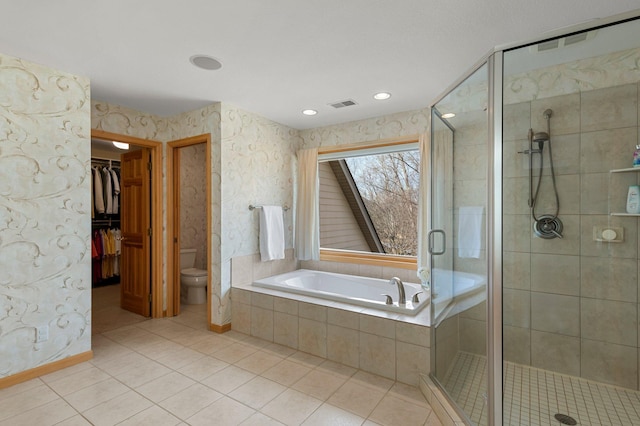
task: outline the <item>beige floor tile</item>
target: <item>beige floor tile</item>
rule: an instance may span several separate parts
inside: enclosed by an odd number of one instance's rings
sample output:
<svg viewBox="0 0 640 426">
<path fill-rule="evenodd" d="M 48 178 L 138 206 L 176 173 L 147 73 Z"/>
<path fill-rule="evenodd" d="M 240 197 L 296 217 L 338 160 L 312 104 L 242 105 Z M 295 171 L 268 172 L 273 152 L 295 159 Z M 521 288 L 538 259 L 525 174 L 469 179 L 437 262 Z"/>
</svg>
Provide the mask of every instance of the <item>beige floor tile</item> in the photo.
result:
<svg viewBox="0 0 640 426">
<path fill-rule="evenodd" d="M 281 357 L 285 358 L 293 355 L 296 351 L 295 349 L 282 345 L 275 343 L 271 343 L 268 345 L 261 349 L 266 352 L 272 353 Z"/>
<path fill-rule="evenodd" d="M 225 348 L 215 352 L 211 355 L 223 361 L 233 364 L 254 353 L 258 350 L 257 348 L 248 346 L 238 343 L 233 343 Z"/>
<path fill-rule="evenodd" d="M 78 414 L 77 415 L 56 424 L 56 426 L 91 426 L 91 422 L 90 424 L 82 415 Z"/>
<path fill-rule="evenodd" d="M 282 426 L 283 424 L 261 413 L 257 412 L 250 417 L 246 420 L 241 423 L 241 426 Z"/>
<path fill-rule="evenodd" d="M 159 403 L 160 407 L 161 406 L 179 418 L 185 420 L 198 412 L 222 397 L 223 395 L 199 383 L 197 383 L 179 392 Z"/>
<path fill-rule="evenodd" d="M 323 363 L 325 359 L 320 357 L 303 352 L 298 351 L 291 355 L 287 359 L 291 361 L 300 363 L 309 367 L 314 368 L 318 366 Z"/>
<path fill-rule="evenodd" d="M 262 376 L 286 386 L 290 386 L 311 371 L 311 368 L 301 364 L 287 360 L 283 360 L 263 373 Z"/>
<path fill-rule="evenodd" d="M 303 426 L 323 426 L 328 425 L 351 426 L 360 426 L 365 420 L 365 419 L 354 414 L 329 404 L 325 403 L 312 414 L 303 424 Z"/>
<path fill-rule="evenodd" d="M 361 384 L 385 391 L 387 391 L 391 388 L 394 383 L 394 381 L 387 378 L 363 371 L 359 370 L 352 376 L 352 380 L 353 380 Z"/>
<path fill-rule="evenodd" d="M 230 366 L 210 376 L 202 381 L 203 384 L 215 390 L 224 394 L 227 394 L 255 377 L 257 376 L 247 371 L 234 366 Z"/>
<path fill-rule="evenodd" d="M 228 394 L 228 396 L 248 406 L 257 410 L 261 408 L 288 388 L 275 382 L 262 377 L 255 377 L 255 378 L 241 386 L 232 392 Z"/>
<path fill-rule="evenodd" d="M 322 371 L 316 369 L 310 372 L 293 385 L 292 388 L 321 400 L 325 401 L 345 383 L 347 379 L 345 377 L 336 375 Z"/>
<path fill-rule="evenodd" d="M 370 415 L 369 419 L 384 426 L 420 426 L 424 424 L 432 410 L 427 407 L 416 405 L 391 395 L 386 395 Z"/>
<path fill-rule="evenodd" d="M 327 402 L 333 405 L 351 412 L 362 417 L 367 418 L 379 402 L 380 402 L 386 393 L 382 390 L 378 389 L 356 382 L 352 379 L 348 381 L 329 398 Z"/>
<path fill-rule="evenodd" d="M 272 367 L 284 359 L 282 357 L 265 352 L 261 351 L 258 351 L 250 355 L 234 364 L 239 367 L 252 372 L 255 374 L 260 374 Z"/>
<path fill-rule="evenodd" d="M 156 361 L 172 369 L 176 370 L 184 366 L 196 361 L 201 358 L 206 356 L 200 352 L 194 350 L 189 348 L 181 347 L 177 350 L 169 353 L 163 356 L 156 359 Z"/>
<path fill-rule="evenodd" d="M 133 391 L 129 392 L 101 404 L 82 413 L 94 426 L 111 426 L 119 423 L 152 406 L 152 402 Z"/>
<path fill-rule="evenodd" d="M 143 366 L 151 361 L 148 358 L 133 351 L 132 351 L 112 357 L 104 358 L 99 361 L 92 360 L 93 364 L 110 375 L 115 376 L 125 371 Z"/>
<path fill-rule="evenodd" d="M 233 341 L 220 335 L 216 334 L 210 334 L 210 335 L 194 344 L 188 346 L 192 349 L 207 355 L 210 355 L 216 352 L 226 348 L 231 345 Z"/>
<path fill-rule="evenodd" d="M 126 385 L 132 388 L 136 388 L 155 379 L 171 372 L 172 370 L 154 361 L 148 360 L 145 364 L 139 365 L 125 370 L 114 376 Z"/>
<path fill-rule="evenodd" d="M 110 376 L 101 370 L 93 366 L 82 370 L 68 376 L 49 383 L 48 384 L 55 392 L 62 396 L 67 395 L 110 378 Z"/>
<path fill-rule="evenodd" d="M 429 405 L 426 399 L 422 393 L 419 388 L 401 383 L 396 382 L 389 391 L 389 395 L 402 399 L 420 406 L 429 407 Z"/>
<path fill-rule="evenodd" d="M 254 410 L 228 397 L 223 397 L 186 420 L 188 424 L 194 426 L 210 426 L 215 424 L 217 426 L 234 426 L 240 424 L 254 414 Z"/>
<path fill-rule="evenodd" d="M 156 405 L 142 411 L 117 425 L 122 426 L 138 426 L 142 425 L 163 426 L 176 426 L 182 421 Z"/>
<path fill-rule="evenodd" d="M 196 381 L 200 381 L 221 370 L 229 366 L 229 364 L 225 362 L 209 356 L 203 356 L 203 357 L 178 369 L 180 373 Z"/>
<path fill-rule="evenodd" d="M 156 360 L 163 357 L 168 356 L 183 348 L 182 346 L 165 338 L 160 337 L 156 340 L 138 345 L 131 345 L 129 346 L 141 354 L 153 360 Z"/>
<path fill-rule="evenodd" d="M 319 370 L 328 372 L 335 375 L 343 376 L 347 378 L 352 377 L 358 370 L 355 368 L 329 360 L 326 360 L 316 368 Z"/>
<path fill-rule="evenodd" d="M 15 416 L 53 401 L 59 399 L 59 396 L 46 385 L 40 384 L 41 385 L 29 389 L 14 395 L 8 396 L 0 400 L 0 420 L 3 420 Z"/>
<path fill-rule="evenodd" d="M 54 425 L 61 421 L 68 419 L 78 414 L 71 406 L 61 399 L 57 399 L 46 404 L 24 412 L 16 416 L 3 420 L 0 425 L 5 426 L 34 426 L 32 425 L 43 426 Z"/>
<path fill-rule="evenodd" d="M 172 372 L 168 374 L 151 381 L 137 388 L 136 391 L 152 401 L 156 403 L 164 400 L 196 383 L 187 377 L 177 372 Z"/>
<path fill-rule="evenodd" d="M 38 378 L 23 382 L 4 389 L 0 389 L 0 401 L 5 398 L 14 397 L 18 394 L 37 387 L 43 385 L 43 381 L 39 378 Z"/>
<path fill-rule="evenodd" d="M 108 379 L 77 391 L 69 395 L 65 396 L 65 400 L 78 411 L 82 412 L 94 407 L 101 403 L 102 403 L 128 392 L 130 388 L 113 378 Z"/>
<path fill-rule="evenodd" d="M 322 403 L 322 401 L 292 389 L 288 389 L 273 400 L 264 407 L 261 412 L 289 426 L 299 425 L 313 413 Z"/>
</svg>

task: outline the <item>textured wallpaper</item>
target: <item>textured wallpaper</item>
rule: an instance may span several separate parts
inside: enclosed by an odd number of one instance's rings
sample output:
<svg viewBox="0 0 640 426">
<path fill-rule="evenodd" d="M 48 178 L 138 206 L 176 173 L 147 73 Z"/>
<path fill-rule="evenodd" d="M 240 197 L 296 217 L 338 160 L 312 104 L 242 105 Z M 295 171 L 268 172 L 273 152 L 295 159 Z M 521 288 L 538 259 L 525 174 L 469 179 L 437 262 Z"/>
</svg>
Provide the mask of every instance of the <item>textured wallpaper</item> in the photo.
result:
<svg viewBox="0 0 640 426">
<path fill-rule="evenodd" d="M 315 147 L 328 146 L 378 140 L 419 134 L 427 131 L 429 124 L 429 108 L 404 112 L 368 119 L 350 122 L 336 125 L 300 131 L 297 150 Z"/>
<path fill-rule="evenodd" d="M 180 159 L 180 248 L 193 248 L 197 250 L 195 266 L 200 269 L 206 269 L 207 251 L 207 237 L 206 232 L 207 228 L 206 205 L 206 144 L 198 144 L 185 147 L 179 149 Z"/>
<path fill-rule="evenodd" d="M 222 200 L 223 204 L 222 241 L 222 293 L 224 297 L 223 308 L 220 313 L 224 319 L 223 323 L 231 321 L 230 303 L 228 299 L 231 280 L 230 273 L 230 262 L 233 257 L 258 253 L 259 216 L 257 210 L 249 211 L 248 205 L 285 205 L 292 207 L 293 182 L 295 150 L 298 131 L 227 104 L 222 104 L 221 122 L 222 134 Z M 293 233 L 293 210 L 284 213 L 285 243 L 287 248 L 292 247 Z"/>
<path fill-rule="evenodd" d="M 91 338 L 90 189 L 90 116 L 88 80 L 0 54 L 0 378 L 90 350 Z M 49 340 L 35 344 L 35 327 L 49 326 Z"/>
</svg>

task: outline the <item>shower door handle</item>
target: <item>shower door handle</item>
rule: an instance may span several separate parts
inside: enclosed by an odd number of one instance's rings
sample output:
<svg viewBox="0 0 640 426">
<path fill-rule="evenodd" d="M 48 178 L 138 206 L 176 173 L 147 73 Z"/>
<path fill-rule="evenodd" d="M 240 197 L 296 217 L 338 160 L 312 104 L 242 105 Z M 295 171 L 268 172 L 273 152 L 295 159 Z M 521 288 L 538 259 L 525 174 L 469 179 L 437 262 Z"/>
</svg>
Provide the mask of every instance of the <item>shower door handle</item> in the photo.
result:
<svg viewBox="0 0 640 426">
<path fill-rule="evenodd" d="M 446 234 L 444 230 L 440 229 L 435 229 L 428 232 L 428 251 L 430 255 L 441 255 L 445 253 L 446 249 Z M 442 251 L 434 251 L 434 235 L 438 233 L 442 235 Z"/>
</svg>

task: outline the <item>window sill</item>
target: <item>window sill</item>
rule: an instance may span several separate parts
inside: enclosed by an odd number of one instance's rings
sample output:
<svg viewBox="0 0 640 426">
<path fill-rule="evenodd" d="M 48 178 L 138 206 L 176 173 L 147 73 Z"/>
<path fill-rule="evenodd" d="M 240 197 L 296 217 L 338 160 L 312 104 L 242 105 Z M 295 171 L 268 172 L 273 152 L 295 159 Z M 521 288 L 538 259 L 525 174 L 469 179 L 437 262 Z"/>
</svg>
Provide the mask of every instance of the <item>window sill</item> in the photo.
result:
<svg viewBox="0 0 640 426">
<path fill-rule="evenodd" d="M 326 249 L 320 248 L 320 261 L 327 261 L 360 264 L 399 268 L 417 271 L 417 261 L 415 257 L 384 254 L 379 254 L 333 249 Z"/>
</svg>

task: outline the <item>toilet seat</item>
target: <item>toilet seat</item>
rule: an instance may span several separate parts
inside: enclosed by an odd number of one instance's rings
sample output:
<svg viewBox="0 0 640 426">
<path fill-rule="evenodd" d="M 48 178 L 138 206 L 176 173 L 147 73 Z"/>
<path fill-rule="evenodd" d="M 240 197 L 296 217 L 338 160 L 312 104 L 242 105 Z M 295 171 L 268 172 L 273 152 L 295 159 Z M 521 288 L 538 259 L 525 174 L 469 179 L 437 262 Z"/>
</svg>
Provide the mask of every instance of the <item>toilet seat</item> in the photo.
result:
<svg viewBox="0 0 640 426">
<path fill-rule="evenodd" d="M 181 275 L 185 276 L 186 277 L 206 277 L 207 275 L 207 270 L 200 269 L 196 268 L 188 268 L 181 270 Z"/>
</svg>

